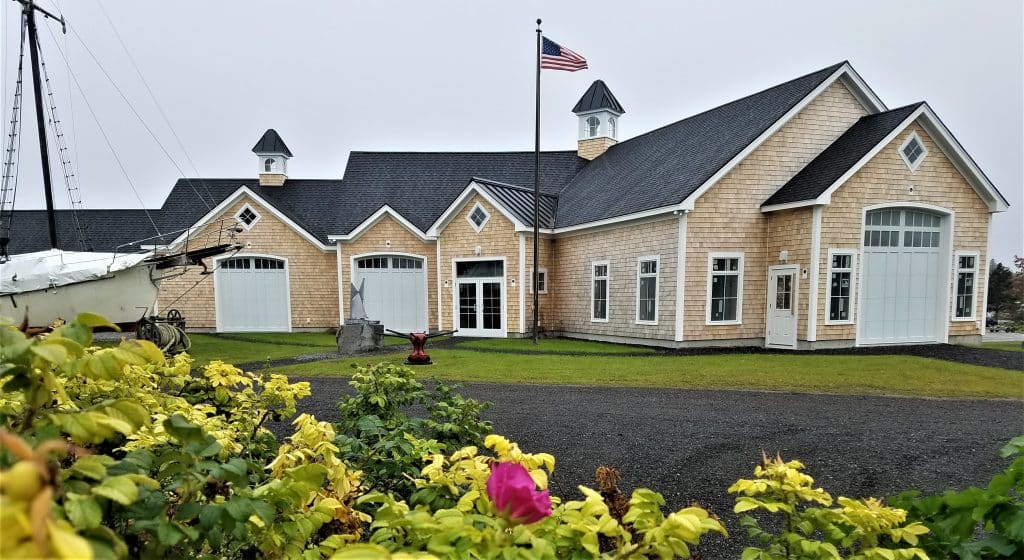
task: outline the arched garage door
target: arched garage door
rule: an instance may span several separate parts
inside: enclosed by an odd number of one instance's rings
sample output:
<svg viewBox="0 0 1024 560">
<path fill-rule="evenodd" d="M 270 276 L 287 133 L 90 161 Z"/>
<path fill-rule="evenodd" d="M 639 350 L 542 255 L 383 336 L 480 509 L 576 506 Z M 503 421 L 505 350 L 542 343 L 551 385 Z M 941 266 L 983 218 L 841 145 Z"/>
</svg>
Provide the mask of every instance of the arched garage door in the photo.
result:
<svg viewBox="0 0 1024 560">
<path fill-rule="evenodd" d="M 236 256 L 219 261 L 215 274 L 215 294 L 218 331 L 262 331 L 281 332 L 290 330 L 290 305 L 287 264 L 284 260 L 266 257 Z"/>
<path fill-rule="evenodd" d="M 946 276 L 942 273 L 945 261 L 943 249 L 946 245 L 945 218 L 938 214 L 916 209 L 888 208 L 867 212 L 864 228 L 863 253 L 863 278 L 859 338 L 860 344 L 892 344 L 938 342 L 944 332 L 942 326 L 947 319 L 942 301 Z"/>
<path fill-rule="evenodd" d="M 390 255 L 361 256 L 355 260 L 353 282 L 357 289 L 362 286 L 364 306 L 369 319 L 380 321 L 385 328 L 406 332 L 428 330 L 426 268 L 424 259 L 410 256 Z"/>
</svg>

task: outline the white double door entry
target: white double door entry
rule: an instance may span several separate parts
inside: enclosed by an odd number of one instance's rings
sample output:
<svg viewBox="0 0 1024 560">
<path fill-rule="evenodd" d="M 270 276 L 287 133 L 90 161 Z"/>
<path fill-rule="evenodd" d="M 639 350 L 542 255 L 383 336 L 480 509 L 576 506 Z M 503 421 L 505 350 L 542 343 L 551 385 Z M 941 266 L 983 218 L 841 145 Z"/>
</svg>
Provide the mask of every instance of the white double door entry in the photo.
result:
<svg viewBox="0 0 1024 560">
<path fill-rule="evenodd" d="M 496 260 L 472 260 L 470 261 L 456 261 L 454 265 L 455 273 L 454 305 L 456 335 L 474 337 L 506 337 L 506 305 L 504 289 L 504 261 Z"/>
</svg>

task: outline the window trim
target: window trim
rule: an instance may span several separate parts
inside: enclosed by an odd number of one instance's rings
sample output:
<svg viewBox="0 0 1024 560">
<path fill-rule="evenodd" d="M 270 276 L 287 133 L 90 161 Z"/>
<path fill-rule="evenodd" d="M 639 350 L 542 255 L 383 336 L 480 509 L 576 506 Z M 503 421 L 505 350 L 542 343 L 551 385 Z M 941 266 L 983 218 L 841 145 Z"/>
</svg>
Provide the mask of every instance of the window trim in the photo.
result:
<svg viewBox="0 0 1024 560">
<path fill-rule="evenodd" d="M 744 273 L 745 261 L 744 252 L 709 252 L 707 261 L 705 315 L 705 324 L 709 326 L 734 325 L 743 325 L 743 301 Z M 723 321 L 712 321 L 712 280 L 715 272 L 712 269 L 714 259 L 722 259 L 720 258 L 739 259 L 737 275 L 737 318 L 733 320 Z"/>
<path fill-rule="evenodd" d="M 466 218 L 477 234 L 479 234 L 489 221 L 491 214 L 487 210 L 480 202 L 476 202 L 473 208 L 466 214 Z M 472 216 L 478 208 L 484 213 L 485 217 L 479 226 L 473 221 Z"/>
<path fill-rule="evenodd" d="M 586 135 L 586 139 L 597 138 L 601 136 L 601 119 L 595 115 L 589 115 L 584 119 Z M 591 119 L 595 120 L 596 124 L 591 124 Z"/>
<path fill-rule="evenodd" d="M 250 230 L 261 220 L 262 216 L 257 210 L 248 203 L 245 203 L 233 216 L 237 223 L 241 225 L 246 231 Z M 242 220 L 240 219 L 240 215 L 247 209 L 249 210 L 256 216 L 251 223 L 247 224 Z"/>
<path fill-rule="evenodd" d="M 923 141 L 915 130 L 901 143 L 899 150 L 899 155 L 912 173 L 915 173 L 929 152 Z M 922 153 L 914 163 L 910 162 L 904 152 L 905 147 L 908 145 L 916 139 L 922 150 Z"/>
<path fill-rule="evenodd" d="M 977 297 L 979 284 L 980 262 L 980 255 L 978 251 L 955 251 L 953 257 L 953 270 L 950 317 L 951 322 L 968 322 L 977 320 L 977 311 L 978 301 Z M 958 277 L 961 272 L 971 272 L 974 277 L 972 295 L 971 315 L 967 317 L 959 317 L 956 315 L 957 307 L 957 299 Z M 974 257 L 974 267 L 970 269 L 966 268 L 960 268 L 959 263 L 960 257 Z"/>
<path fill-rule="evenodd" d="M 537 292 L 542 295 L 548 294 L 549 279 L 547 267 L 538 267 L 538 271 L 544 277 L 543 288 Z M 533 268 L 531 267 L 529 272 L 527 281 L 528 287 L 528 293 L 533 293 Z"/>
<path fill-rule="evenodd" d="M 829 248 L 827 252 L 827 268 L 825 298 L 826 304 L 823 309 L 824 313 L 824 325 L 851 325 L 856 324 L 856 308 L 855 300 L 858 290 L 856 289 L 857 283 L 858 257 L 857 250 L 853 249 L 839 248 Z M 850 272 L 849 319 L 845 320 L 831 320 L 829 317 L 831 306 L 831 278 L 834 271 L 841 271 L 845 272 L 848 269 L 833 269 L 833 255 L 850 255 L 851 259 L 849 271 Z"/>
<path fill-rule="evenodd" d="M 590 304 L 590 318 L 591 322 L 605 323 L 609 322 L 610 317 L 611 271 L 610 262 L 607 260 L 591 261 Z M 606 288 L 605 291 L 605 318 L 600 318 L 595 317 L 594 297 L 594 283 L 599 279 L 604 279 Z M 595 268 L 598 266 L 605 266 L 605 276 L 599 278 L 595 274 Z"/>
<path fill-rule="evenodd" d="M 636 261 L 636 279 L 635 302 L 635 324 L 640 325 L 658 325 L 659 321 L 660 291 L 661 287 L 660 278 L 661 269 L 660 262 L 660 255 L 640 256 Z M 654 320 L 640 320 L 640 292 L 641 278 L 655 277 Z M 656 263 L 656 270 L 654 274 L 641 275 L 642 263 L 652 261 Z"/>
</svg>

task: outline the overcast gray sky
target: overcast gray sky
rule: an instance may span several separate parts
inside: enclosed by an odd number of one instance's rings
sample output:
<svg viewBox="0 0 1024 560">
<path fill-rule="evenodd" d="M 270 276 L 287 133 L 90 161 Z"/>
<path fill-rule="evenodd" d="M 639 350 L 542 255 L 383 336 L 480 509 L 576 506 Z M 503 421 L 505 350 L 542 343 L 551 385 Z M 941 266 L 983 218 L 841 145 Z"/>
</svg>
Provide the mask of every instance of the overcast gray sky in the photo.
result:
<svg viewBox="0 0 1024 560">
<path fill-rule="evenodd" d="M 71 27 L 65 36 L 52 24 L 41 26 L 43 48 L 87 208 L 140 208 L 87 106 L 91 105 L 145 205 L 158 208 L 180 174 L 209 177 L 254 177 L 257 165 L 251 147 L 266 128 L 276 128 L 295 155 L 288 167 L 293 178 L 340 178 L 350 150 L 531 150 L 533 145 L 534 19 L 543 17 L 545 35 L 588 58 L 589 72 L 544 72 L 542 149 L 574 149 L 577 124 L 569 109 L 593 79 L 603 78 L 628 111 L 621 121 L 620 139 L 633 136 L 845 59 L 850 62 L 890 108 L 926 99 L 1012 204 L 1012 209 L 994 218 L 991 255 L 1004 262 L 1023 252 L 1024 116 L 1024 15 L 1021 0 L 951 1 L 898 1 L 560 2 L 374 2 L 234 0 L 144 1 L 98 0 L 38 0 L 41 5 L 64 13 Z M 3 0 L 3 84 L 5 137 L 17 57 L 18 3 Z M 43 207 L 42 194 L 31 190 L 38 177 L 33 121 L 27 120 L 18 207 Z M 94 54 L 171 155 L 168 159 L 93 60 Z M 137 64 L 195 165 L 189 163 L 132 65 Z M 65 50 L 84 95 L 74 86 L 56 45 Z M 131 60 L 119 44 L 118 33 L 131 52 Z"/>
</svg>

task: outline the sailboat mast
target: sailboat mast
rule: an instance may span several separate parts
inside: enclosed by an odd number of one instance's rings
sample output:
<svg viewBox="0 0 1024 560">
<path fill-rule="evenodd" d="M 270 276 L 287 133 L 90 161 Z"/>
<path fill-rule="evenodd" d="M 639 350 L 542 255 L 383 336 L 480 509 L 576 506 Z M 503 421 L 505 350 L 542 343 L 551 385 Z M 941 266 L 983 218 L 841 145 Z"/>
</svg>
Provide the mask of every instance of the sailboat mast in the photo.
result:
<svg viewBox="0 0 1024 560">
<path fill-rule="evenodd" d="M 53 192 L 50 171 L 49 157 L 41 88 L 41 74 L 39 60 L 37 32 L 35 17 L 35 10 L 40 8 L 35 6 L 33 0 L 22 0 L 24 7 L 23 11 L 26 17 L 31 60 L 33 68 L 32 76 L 39 145 L 49 230 L 50 244 L 51 248 L 58 248 L 58 241 L 55 217 Z"/>
</svg>

